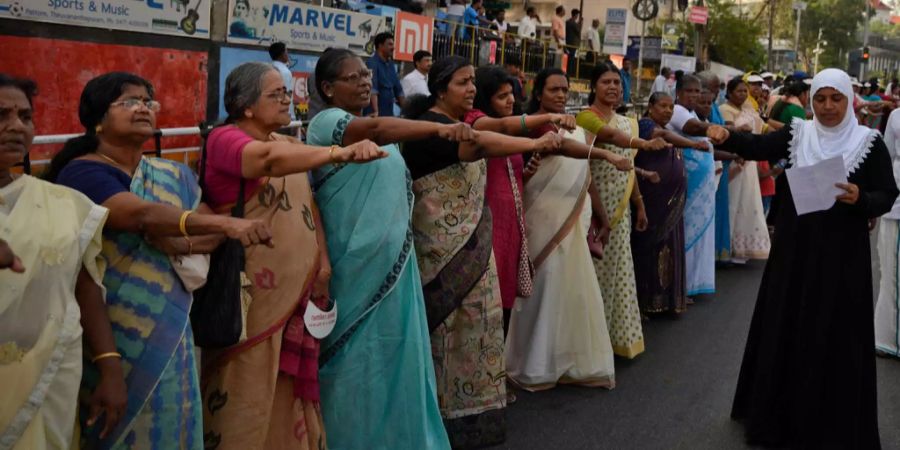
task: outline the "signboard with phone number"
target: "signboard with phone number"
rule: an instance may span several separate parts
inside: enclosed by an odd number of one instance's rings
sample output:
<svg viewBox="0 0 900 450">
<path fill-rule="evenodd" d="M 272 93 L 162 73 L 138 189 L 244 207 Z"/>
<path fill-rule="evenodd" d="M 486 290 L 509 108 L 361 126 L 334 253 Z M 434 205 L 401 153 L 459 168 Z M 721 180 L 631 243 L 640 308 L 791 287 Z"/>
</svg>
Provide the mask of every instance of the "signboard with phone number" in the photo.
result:
<svg viewBox="0 0 900 450">
<path fill-rule="evenodd" d="M 210 0 L 24 0 L 0 0 L 0 18 L 54 23 L 90 27 L 209 39 Z"/>
</svg>

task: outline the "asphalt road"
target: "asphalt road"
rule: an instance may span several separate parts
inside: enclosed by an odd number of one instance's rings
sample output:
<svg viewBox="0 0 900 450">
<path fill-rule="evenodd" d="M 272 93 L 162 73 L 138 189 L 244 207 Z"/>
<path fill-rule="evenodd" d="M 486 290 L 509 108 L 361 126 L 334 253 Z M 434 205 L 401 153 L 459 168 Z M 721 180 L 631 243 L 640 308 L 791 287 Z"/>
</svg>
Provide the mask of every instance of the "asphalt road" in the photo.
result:
<svg viewBox="0 0 900 450">
<path fill-rule="evenodd" d="M 508 434 L 506 443 L 494 449 L 541 449 L 746 449 L 741 427 L 729 419 L 730 409 L 763 266 L 763 262 L 753 262 L 747 266 L 718 271 L 716 296 L 700 300 L 678 319 L 655 318 L 643 323 L 647 351 L 632 361 L 616 359 L 616 388 L 612 390 L 564 387 L 538 393 L 516 392 L 518 400 L 507 409 Z M 900 361 L 878 358 L 879 425 L 882 445 L 885 450 L 900 450 Z"/>
</svg>

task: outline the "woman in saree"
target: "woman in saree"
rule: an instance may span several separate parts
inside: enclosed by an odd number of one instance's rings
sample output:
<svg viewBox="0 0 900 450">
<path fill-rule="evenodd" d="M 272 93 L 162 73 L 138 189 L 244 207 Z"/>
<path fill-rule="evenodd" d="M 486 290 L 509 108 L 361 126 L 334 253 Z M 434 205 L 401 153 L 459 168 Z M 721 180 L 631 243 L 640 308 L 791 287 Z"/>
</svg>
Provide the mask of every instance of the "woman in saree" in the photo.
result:
<svg viewBox="0 0 900 450">
<path fill-rule="evenodd" d="M 250 301 L 244 328 L 248 339 L 227 348 L 203 351 L 202 385 L 204 404 L 204 429 L 207 448 L 230 449 L 268 448 L 317 449 L 328 448 L 321 414 L 318 375 L 319 341 L 311 332 L 304 318 L 308 308 L 328 309 L 331 269 L 320 219 L 313 197 L 307 172 L 324 165 L 371 161 L 388 155 L 366 139 L 344 147 L 337 145 L 313 147 L 274 132 L 290 123 L 290 97 L 277 70 L 271 64 L 251 62 L 238 66 L 226 77 L 224 102 L 227 113 L 226 125 L 214 129 L 208 136 L 205 187 L 211 207 L 218 212 L 227 213 L 238 199 L 243 185 L 245 217 L 264 221 L 271 229 L 274 247 L 258 246 L 247 250 L 244 271 L 249 279 L 244 281 Z"/>
<path fill-rule="evenodd" d="M 644 139 L 661 137 L 678 148 L 659 152 L 639 152 L 635 158 L 635 167 L 657 174 L 658 180 L 639 179 L 638 184 L 643 197 L 648 223 L 647 229 L 642 232 L 632 232 L 631 239 L 638 301 L 642 313 L 658 313 L 662 312 L 681 313 L 687 309 L 685 262 L 684 227 L 683 217 L 687 184 L 682 148 L 707 149 L 706 142 L 687 139 L 665 128 L 673 115 L 674 100 L 666 93 L 658 92 L 650 96 L 648 116 L 638 122 L 640 136 Z"/>
<path fill-rule="evenodd" d="M 438 401 L 452 447 L 467 448 L 497 444 L 505 439 L 504 408 L 506 404 L 502 310 L 491 240 L 492 227 L 490 211 L 485 203 L 486 157 L 499 157 L 530 151 L 557 151 L 562 138 L 554 133 L 538 140 L 510 137 L 486 131 L 476 133 L 475 139 L 467 142 L 454 142 L 438 137 L 409 142 L 405 145 L 403 155 L 412 178 L 415 197 L 412 219 L 416 256 L 419 264 L 436 373 Z M 473 106 L 475 94 L 474 69 L 464 58 L 452 55 L 433 64 L 428 77 L 429 95 L 410 98 L 404 113 L 407 118 L 443 124 L 457 124 Z"/>
<path fill-rule="evenodd" d="M 830 208 L 798 215 L 790 184 L 781 176 L 776 195 L 782 198 L 776 224 L 778 234 L 764 272 L 751 324 L 732 410 L 732 418 L 742 421 L 749 444 L 808 449 L 830 448 L 880 449 L 878 421 L 869 220 L 890 211 L 898 195 L 890 154 L 877 131 L 858 124 L 853 113 L 850 76 L 838 69 L 825 69 L 814 77 L 811 90 L 814 119 L 794 122 L 771 134 L 736 133 L 721 146 L 749 160 L 776 161 L 787 157 L 793 167 L 808 167 L 831 158 L 841 158 L 847 182 L 834 184 L 840 193 Z"/>
<path fill-rule="evenodd" d="M 368 118 L 361 113 L 369 103 L 372 86 L 371 73 L 358 55 L 346 49 L 334 49 L 323 53 L 316 66 L 317 88 L 329 107 L 316 115 L 308 127 L 307 142 L 312 145 L 348 145 L 370 137 L 389 157 L 361 165 L 345 166 L 327 165 L 312 171 L 316 202 L 321 213 L 332 270 L 329 290 L 339 306 L 335 330 L 323 340 L 319 359 L 324 422 L 329 434 L 329 447 L 334 450 L 366 448 L 412 448 L 445 449 L 450 447 L 437 403 L 436 386 L 422 286 L 410 223 L 413 199 L 412 182 L 397 143 L 410 140 L 439 137 L 457 141 L 473 139 L 473 131 L 464 124 L 445 124 L 388 117 Z"/>
<path fill-rule="evenodd" d="M 613 356 L 600 289 L 592 266 L 588 240 L 588 231 L 593 217 L 597 228 L 607 226 L 606 213 L 593 188 L 587 161 L 555 155 L 543 157 L 536 155 L 530 158 L 529 167 L 538 167 L 530 179 L 526 178 L 524 204 L 529 253 L 534 256 L 534 291 L 531 297 L 518 299 L 512 313 L 506 351 L 508 375 L 515 384 L 529 391 L 549 389 L 561 383 L 613 389 L 615 384 Z M 566 75 L 559 69 L 545 69 L 538 74 L 529 108 L 531 114 L 561 113 L 565 111 L 569 85 Z M 621 170 L 631 170 L 630 160 L 606 150 L 594 149 L 591 138 L 580 127 L 565 143 L 573 147 L 586 150 L 588 160 L 593 154 L 612 162 Z M 553 131 L 553 126 L 548 125 L 532 131 L 533 138 Z"/>
<path fill-rule="evenodd" d="M 490 158 L 487 163 L 487 199 L 493 217 L 493 245 L 497 266 L 504 311 L 504 328 L 508 329 L 511 311 L 521 282 L 520 276 L 531 277 L 529 271 L 519 272 L 529 257 L 527 246 L 523 241 L 525 228 L 522 213 L 522 202 L 524 161 L 522 155 L 514 155 L 504 158 Z M 476 82 L 477 92 L 473 110 L 466 115 L 465 121 L 478 130 L 492 131 L 512 136 L 531 134 L 531 130 L 551 127 L 572 130 L 576 127 L 575 117 L 562 113 L 554 113 L 514 115 L 513 80 L 505 69 L 494 65 L 476 69 Z M 633 145 L 637 148 L 653 149 L 665 145 L 660 141 L 636 139 L 611 127 L 605 127 L 597 133 L 597 139 L 603 142 L 612 141 L 625 145 Z M 520 296 L 527 297 L 526 293 L 518 292 Z M 598 152 L 597 157 L 604 156 Z"/>
<path fill-rule="evenodd" d="M 69 140 L 52 161 L 46 175 L 47 179 L 79 191 L 110 211 L 104 232 L 101 256 L 107 267 L 103 282 L 116 351 L 120 354 L 128 395 L 127 407 L 113 430 L 105 430 L 92 410 L 89 398 L 98 389 L 104 375 L 86 363 L 82 384 L 81 432 L 83 445 L 89 448 L 202 448 L 201 405 L 193 339 L 188 316 L 192 299 L 190 291 L 181 280 L 168 253 L 210 253 L 221 241 L 223 235 L 244 241 L 247 245 L 269 242 L 269 228 L 262 222 L 204 214 L 195 177 L 187 166 L 163 159 L 143 157 L 142 147 L 153 135 L 160 104 L 153 99 L 153 86 L 147 81 L 131 73 L 113 72 L 91 79 L 84 88 L 79 105 L 79 117 L 86 134 Z"/>
<path fill-rule="evenodd" d="M 687 179 L 687 188 L 684 212 L 686 277 L 687 285 L 688 304 L 691 304 L 690 296 L 715 293 L 715 200 L 717 180 L 715 174 L 715 166 L 712 152 L 688 148 L 683 148 L 683 155 Z M 667 128 L 695 141 L 718 143 L 728 137 L 728 130 L 720 126 L 700 120 L 694 110 L 701 93 L 701 81 L 693 75 L 684 75 L 677 87 L 676 104 Z"/>
<path fill-rule="evenodd" d="M 75 191 L 25 175 L 16 175 L 11 170 L 28 152 L 34 138 L 33 103 L 36 87 L 33 81 L 0 75 L 0 224 L 0 287 L 0 379 L 4 380 L 0 410 L 0 445 L 17 450 L 46 449 L 68 449 L 72 441 L 82 373 L 82 330 L 91 355 L 91 365 L 102 374 L 99 385 L 89 399 L 92 421 L 102 414 L 106 417 L 102 433 L 111 431 L 124 411 L 127 397 L 121 362 L 118 357 L 102 293 L 103 261 L 100 255 L 103 226 L 107 217 L 107 210 Z"/>
<path fill-rule="evenodd" d="M 764 259 L 768 257 L 771 244 L 763 208 L 758 171 L 755 162 L 730 164 L 731 172 L 729 186 L 729 219 L 731 226 L 731 247 L 733 262 L 742 263 L 749 259 Z M 727 102 L 720 109 L 726 124 L 756 134 L 764 133 L 765 125 L 758 112 L 748 100 L 748 87 L 744 81 L 736 77 L 727 84 Z"/>
</svg>

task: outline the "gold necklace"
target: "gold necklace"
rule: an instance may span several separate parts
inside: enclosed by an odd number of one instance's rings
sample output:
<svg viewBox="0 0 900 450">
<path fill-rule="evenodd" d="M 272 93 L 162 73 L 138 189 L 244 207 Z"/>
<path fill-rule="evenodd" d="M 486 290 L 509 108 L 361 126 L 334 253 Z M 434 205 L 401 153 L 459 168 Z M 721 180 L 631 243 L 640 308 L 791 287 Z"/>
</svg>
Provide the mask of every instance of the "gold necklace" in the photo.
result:
<svg viewBox="0 0 900 450">
<path fill-rule="evenodd" d="M 133 174 L 133 171 L 127 170 L 124 169 L 124 165 L 123 165 L 110 157 L 101 153 L 97 152 L 93 153 L 99 156 L 109 162 L 110 164 L 126 173 L 131 174 Z"/>
</svg>

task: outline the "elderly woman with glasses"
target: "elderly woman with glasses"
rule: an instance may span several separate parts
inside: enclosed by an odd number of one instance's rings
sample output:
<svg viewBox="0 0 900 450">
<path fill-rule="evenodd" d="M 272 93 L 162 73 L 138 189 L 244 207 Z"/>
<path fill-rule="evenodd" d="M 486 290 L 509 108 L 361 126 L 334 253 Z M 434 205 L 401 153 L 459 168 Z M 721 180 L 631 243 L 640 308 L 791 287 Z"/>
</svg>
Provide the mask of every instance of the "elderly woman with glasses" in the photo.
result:
<svg viewBox="0 0 900 450">
<path fill-rule="evenodd" d="M 270 242 L 269 226 L 261 221 L 215 216 L 201 203 L 196 178 L 187 166 L 160 158 L 144 158 L 141 146 L 153 136 L 160 105 L 154 98 L 153 86 L 146 80 L 130 73 L 112 72 L 93 79 L 86 84 L 79 103 L 79 118 L 87 133 L 69 140 L 53 159 L 46 178 L 79 191 L 110 211 L 103 235 L 102 257 L 107 267 L 103 282 L 106 292 L 106 302 L 115 342 L 114 351 L 93 355 L 92 360 L 102 357 L 121 359 L 128 393 L 128 405 L 115 427 L 108 426 L 118 418 L 108 413 L 100 419 L 89 403 L 82 406 L 82 443 L 89 448 L 202 448 L 201 403 L 193 340 L 188 314 L 192 303 L 191 293 L 171 255 L 212 252 L 226 236 L 242 240 L 246 245 Z M 106 374 L 86 364 L 82 383 L 83 399 L 101 387 Z M 204 278 L 206 273 L 192 274 L 191 279 Z"/>
<path fill-rule="evenodd" d="M 253 62 L 239 65 L 226 79 L 224 102 L 228 115 L 225 126 L 216 128 L 208 135 L 205 186 L 212 207 L 226 213 L 235 202 L 244 202 L 245 217 L 263 219 L 271 228 L 275 248 L 256 247 L 246 252 L 245 272 L 250 279 L 247 290 L 251 299 L 245 327 L 247 340 L 225 349 L 204 352 L 203 371 L 204 423 L 208 448 L 215 445 L 219 449 L 326 449 L 325 432 L 320 408 L 318 373 L 319 341 L 305 324 L 304 315 L 308 308 L 326 308 L 330 298 L 329 283 L 332 271 L 323 228 L 306 171 L 325 166 L 337 167 L 349 162 L 365 162 L 389 156 L 366 138 L 345 146 L 341 142 L 313 148 L 274 132 L 289 123 L 290 97 L 277 70 L 270 64 Z"/>
</svg>

